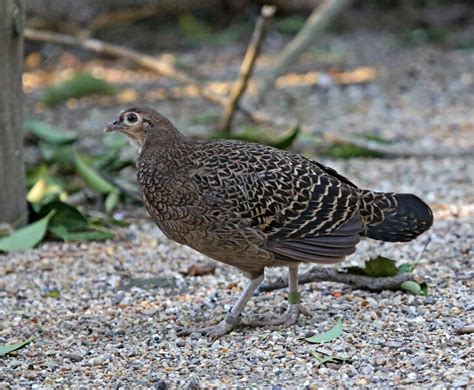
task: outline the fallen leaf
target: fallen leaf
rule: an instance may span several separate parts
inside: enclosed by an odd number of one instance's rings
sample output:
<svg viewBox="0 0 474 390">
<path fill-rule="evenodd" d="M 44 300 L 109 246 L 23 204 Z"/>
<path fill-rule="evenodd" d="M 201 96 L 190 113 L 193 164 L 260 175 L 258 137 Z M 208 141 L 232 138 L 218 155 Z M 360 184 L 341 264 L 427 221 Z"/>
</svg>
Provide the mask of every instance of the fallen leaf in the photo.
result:
<svg viewBox="0 0 474 390">
<path fill-rule="evenodd" d="M 338 319 L 336 324 L 334 327 L 327 331 L 323 333 L 318 334 L 308 338 L 306 338 L 306 341 L 319 344 L 329 342 L 334 340 L 339 337 L 342 333 L 343 329 L 343 324 L 341 319 Z"/>
<path fill-rule="evenodd" d="M 0 356 L 4 356 L 14 351 L 16 351 L 24 347 L 30 343 L 36 338 L 34 337 L 30 337 L 30 338 L 24 341 L 13 344 L 7 344 L 3 346 L 0 346 Z"/>
<path fill-rule="evenodd" d="M 38 244 L 44 237 L 48 228 L 49 223 L 55 212 L 51 211 L 48 215 L 33 223 L 17 230 L 7 236 L 0 239 L 0 251 L 7 252 L 12 252 L 24 250 L 32 248 Z"/>
<path fill-rule="evenodd" d="M 394 260 L 380 256 L 365 262 L 365 270 L 368 275 L 374 277 L 388 277 L 396 275 L 399 271 L 395 264 L 396 264 Z"/>
<path fill-rule="evenodd" d="M 420 295 L 421 291 L 421 287 L 418 283 L 414 281 L 409 280 L 402 283 L 401 284 L 401 289 L 408 291 L 415 295 Z"/>
</svg>

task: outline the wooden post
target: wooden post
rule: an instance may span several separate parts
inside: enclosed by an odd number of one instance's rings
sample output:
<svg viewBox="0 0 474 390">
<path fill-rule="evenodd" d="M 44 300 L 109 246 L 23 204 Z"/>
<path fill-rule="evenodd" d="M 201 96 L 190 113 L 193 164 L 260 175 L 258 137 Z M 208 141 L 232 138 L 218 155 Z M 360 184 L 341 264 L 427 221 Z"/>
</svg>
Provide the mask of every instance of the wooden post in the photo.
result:
<svg viewBox="0 0 474 390">
<path fill-rule="evenodd" d="M 0 7 L 0 222 L 11 223 L 15 225 L 24 224 L 27 220 L 23 158 L 23 139 L 22 122 L 23 118 L 22 111 L 23 107 L 22 84 L 23 43 L 22 34 L 24 23 L 24 0 L 0 0 Z"/>
</svg>

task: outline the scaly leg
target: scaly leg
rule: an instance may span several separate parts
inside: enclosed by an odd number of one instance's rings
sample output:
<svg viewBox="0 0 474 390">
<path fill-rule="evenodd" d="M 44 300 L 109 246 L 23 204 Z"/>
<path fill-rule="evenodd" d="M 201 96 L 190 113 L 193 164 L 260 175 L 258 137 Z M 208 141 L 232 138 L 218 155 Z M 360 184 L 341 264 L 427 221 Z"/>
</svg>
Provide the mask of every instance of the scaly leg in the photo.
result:
<svg viewBox="0 0 474 390">
<path fill-rule="evenodd" d="M 297 321 L 300 314 L 311 317 L 310 313 L 307 310 L 301 303 L 301 297 L 298 291 L 298 265 L 289 267 L 288 279 L 289 283 L 288 302 L 288 306 L 287 313 L 283 316 L 276 318 L 271 319 L 258 322 L 253 322 L 247 325 L 254 326 L 275 326 L 282 325 L 289 326 L 294 325 Z"/>
<path fill-rule="evenodd" d="M 246 304 L 253 295 L 255 291 L 264 279 L 264 273 L 258 277 L 250 281 L 245 288 L 234 305 L 223 320 L 219 324 L 203 328 L 191 329 L 181 329 L 178 334 L 184 336 L 195 332 L 210 336 L 214 338 L 220 337 L 228 333 L 236 327 L 240 319 L 240 316 Z"/>
</svg>

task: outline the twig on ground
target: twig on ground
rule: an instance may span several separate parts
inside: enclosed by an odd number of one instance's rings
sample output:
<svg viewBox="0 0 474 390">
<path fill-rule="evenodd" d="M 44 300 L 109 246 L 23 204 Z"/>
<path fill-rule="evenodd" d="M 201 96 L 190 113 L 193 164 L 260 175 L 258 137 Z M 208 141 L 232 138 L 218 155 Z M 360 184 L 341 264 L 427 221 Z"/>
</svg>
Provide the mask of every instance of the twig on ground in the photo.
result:
<svg viewBox="0 0 474 390">
<path fill-rule="evenodd" d="M 270 68 L 265 70 L 262 74 L 258 82 L 257 93 L 257 100 L 261 100 L 265 93 L 273 84 L 279 75 L 283 74 L 291 63 L 295 61 L 298 57 L 310 44 L 314 42 L 315 36 L 325 28 L 329 23 L 349 2 L 348 0 L 325 0 L 322 4 L 315 8 L 293 40 L 286 46 L 276 60 L 274 65 Z"/>
<path fill-rule="evenodd" d="M 406 273 L 389 277 L 372 277 L 361 275 L 341 273 L 331 268 L 313 267 L 308 272 L 299 275 L 298 280 L 299 284 L 304 284 L 319 281 L 325 281 L 343 283 L 362 289 L 373 291 L 392 290 L 399 290 L 402 282 L 410 280 L 416 281 L 415 275 Z M 288 280 L 281 277 L 274 282 L 264 284 L 260 286 L 259 291 L 266 292 L 284 288 L 288 286 Z"/>
<path fill-rule="evenodd" d="M 222 125 L 221 130 L 226 133 L 230 133 L 231 129 L 231 123 L 240 99 L 245 92 L 256 60 L 260 51 L 261 45 L 265 35 L 267 25 L 273 16 L 276 10 L 275 6 L 264 5 L 261 10 L 261 14 L 258 19 L 249 45 L 246 52 L 240 68 L 238 78 L 233 85 L 231 91 L 230 96 L 224 108 L 223 124 Z"/>
</svg>

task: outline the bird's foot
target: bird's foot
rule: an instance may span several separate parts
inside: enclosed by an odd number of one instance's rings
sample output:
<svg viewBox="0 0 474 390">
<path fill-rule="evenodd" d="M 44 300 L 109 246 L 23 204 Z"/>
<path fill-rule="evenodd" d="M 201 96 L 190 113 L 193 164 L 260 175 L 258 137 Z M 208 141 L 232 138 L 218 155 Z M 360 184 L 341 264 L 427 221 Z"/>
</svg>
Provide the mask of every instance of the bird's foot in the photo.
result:
<svg viewBox="0 0 474 390">
<path fill-rule="evenodd" d="M 297 321 L 300 315 L 303 314 L 304 316 L 311 317 L 311 315 L 305 306 L 301 304 L 289 304 L 286 314 L 280 317 L 267 319 L 260 321 L 255 321 L 245 324 L 252 327 L 267 326 L 278 326 L 283 325 L 286 327 L 294 325 Z"/>
<path fill-rule="evenodd" d="M 202 328 L 185 328 L 181 329 L 177 332 L 179 336 L 187 336 L 193 333 L 198 333 L 211 338 L 212 339 L 216 339 L 221 337 L 231 332 L 237 325 L 239 321 L 239 317 L 235 317 L 228 313 L 225 319 L 219 323 L 215 325 Z"/>
</svg>

